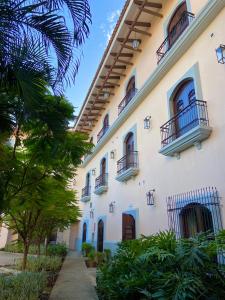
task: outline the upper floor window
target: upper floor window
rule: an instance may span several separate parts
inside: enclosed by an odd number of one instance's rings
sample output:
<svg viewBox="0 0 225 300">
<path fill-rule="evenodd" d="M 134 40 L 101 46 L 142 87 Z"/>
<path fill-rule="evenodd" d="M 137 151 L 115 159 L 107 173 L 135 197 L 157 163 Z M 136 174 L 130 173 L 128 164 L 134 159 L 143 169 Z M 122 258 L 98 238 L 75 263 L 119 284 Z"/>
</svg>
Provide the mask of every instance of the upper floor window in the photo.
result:
<svg viewBox="0 0 225 300">
<path fill-rule="evenodd" d="M 186 1 L 179 5 L 172 16 L 168 25 L 168 30 L 167 28 L 169 40 L 169 46 L 171 47 L 179 37 L 184 30 L 188 25 L 189 24 L 189 20 L 187 14 L 187 8 Z"/>
<path fill-rule="evenodd" d="M 101 161 L 100 169 L 100 173 L 101 175 L 105 175 L 106 173 L 106 158 L 103 158 Z"/>
<path fill-rule="evenodd" d="M 157 53 L 158 59 L 158 64 L 160 61 L 166 54 L 188 26 L 194 18 L 194 14 L 193 14 L 187 10 L 187 6 L 186 1 L 184 1 L 178 6 L 169 21 L 167 28 L 167 36 L 158 49 L 156 53 Z"/>
<path fill-rule="evenodd" d="M 101 138 L 102 138 L 109 128 L 109 115 L 107 114 L 104 118 L 103 122 L 103 126 L 99 133 L 98 132 L 97 138 L 97 142 L 99 142 Z"/>
<path fill-rule="evenodd" d="M 135 76 L 132 76 L 129 81 L 126 88 L 126 94 L 124 98 L 119 105 L 118 110 L 118 114 L 120 114 L 132 99 L 135 95 L 137 90 L 136 87 Z"/>
</svg>

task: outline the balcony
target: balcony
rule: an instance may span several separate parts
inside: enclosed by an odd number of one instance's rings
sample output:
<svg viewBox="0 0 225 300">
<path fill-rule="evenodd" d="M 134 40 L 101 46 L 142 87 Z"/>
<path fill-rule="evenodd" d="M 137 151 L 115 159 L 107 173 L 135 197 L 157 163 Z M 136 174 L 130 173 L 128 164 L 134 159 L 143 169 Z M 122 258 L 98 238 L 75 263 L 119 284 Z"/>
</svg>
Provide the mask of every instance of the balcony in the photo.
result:
<svg viewBox="0 0 225 300">
<path fill-rule="evenodd" d="M 126 155 L 117 162 L 117 175 L 116 180 L 123 182 L 128 180 L 133 177 L 137 175 L 139 171 L 138 156 L 138 152 L 136 151 L 132 151 Z"/>
<path fill-rule="evenodd" d="M 129 103 L 135 95 L 137 93 L 137 89 L 136 88 L 132 88 L 126 95 L 121 102 L 118 107 L 118 115 L 122 114 L 121 113 Z"/>
<path fill-rule="evenodd" d="M 156 53 L 158 58 L 158 63 L 160 62 L 163 57 L 164 57 L 181 35 L 194 19 L 195 15 L 189 12 L 185 11 L 182 15 L 181 17 L 173 28 L 172 30 L 163 42 L 159 48 Z"/>
<path fill-rule="evenodd" d="M 94 193 L 97 195 L 100 195 L 104 193 L 108 190 L 108 174 L 101 174 L 97 179 L 96 177 L 95 185 L 95 189 Z"/>
<path fill-rule="evenodd" d="M 159 152 L 164 155 L 169 156 L 173 156 L 190 147 L 193 145 L 198 145 L 202 141 L 208 138 L 211 133 L 212 129 L 209 125 L 207 106 L 207 104 L 205 101 L 195 100 L 161 127 L 161 144 L 162 148 Z"/>
<path fill-rule="evenodd" d="M 108 130 L 109 128 L 109 126 L 105 126 L 105 128 L 104 126 L 98 134 L 97 137 L 97 144 L 99 142 Z"/>
<path fill-rule="evenodd" d="M 83 188 L 82 191 L 81 201 L 83 202 L 87 202 L 90 201 L 91 197 L 91 187 L 89 186 L 87 186 Z"/>
</svg>

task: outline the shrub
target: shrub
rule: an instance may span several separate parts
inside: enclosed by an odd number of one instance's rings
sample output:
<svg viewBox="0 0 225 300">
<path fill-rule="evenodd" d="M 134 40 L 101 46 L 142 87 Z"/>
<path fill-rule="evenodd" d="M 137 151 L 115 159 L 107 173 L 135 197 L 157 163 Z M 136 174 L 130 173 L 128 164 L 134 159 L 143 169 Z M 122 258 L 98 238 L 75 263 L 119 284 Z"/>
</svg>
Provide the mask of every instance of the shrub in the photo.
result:
<svg viewBox="0 0 225 300">
<path fill-rule="evenodd" d="M 3 300 L 35 300 L 39 299 L 39 296 L 46 286 L 46 277 L 44 273 L 34 273 L 24 272 L 17 275 L 4 276 L 0 276 L 0 299 Z"/>
<path fill-rule="evenodd" d="M 54 245 L 49 245 L 47 251 L 48 251 L 48 255 L 52 256 L 56 256 L 65 257 L 67 253 L 68 250 L 66 245 L 64 244 L 58 244 Z"/>
<path fill-rule="evenodd" d="M 62 262 L 61 258 L 59 257 L 40 256 L 38 257 L 28 257 L 27 261 L 27 265 L 26 270 L 32 272 L 38 272 L 45 271 L 56 272 L 60 269 Z M 22 260 L 18 260 L 17 263 L 17 267 L 20 269 L 22 269 Z"/>
<path fill-rule="evenodd" d="M 219 247 L 225 246 L 216 244 L 218 240 L 204 234 L 200 234 L 194 238 L 176 240 L 175 235 L 170 232 L 162 232 L 156 235 L 148 237 L 143 237 L 137 240 L 129 241 L 121 243 L 114 257 L 108 262 L 100 266 L 97 272 L 97 288 L 99 299 L 104 300 L 112 299 L 117 300 L 127 299 L 131 300 L 148 299 L 174 299 L 178 300 L 189 299 L 225 299 L 225 280 L 223 267 L 216 262 L 216 254 Z M 224 240 L 221 236 L 219 241 Z"/>
<path fill-rule="evenodd" d="M 89 243 L 86 243 L 86 242 L 82 244 L 82 252 L 85 257 L 88 257 L 89 253 L 95 249 L 93 245 Z"/>
<path fill-rule="evenodd" d="M 3 250 L 7 252 L 18 253 L 23 253 L 24 249 L 24 247 L 22 243 L 17 241 L 18 242 L 13 242 L 9 244 L 7 244 Z M 38 254 L 38 249 L 37 245 L 30 245 L 29 250 L 29 254 L 34 255 Z M 45 252 L 45 246 L 43 245 L 41 245 L 41 254 L 44 254 Z"/>
</svg>

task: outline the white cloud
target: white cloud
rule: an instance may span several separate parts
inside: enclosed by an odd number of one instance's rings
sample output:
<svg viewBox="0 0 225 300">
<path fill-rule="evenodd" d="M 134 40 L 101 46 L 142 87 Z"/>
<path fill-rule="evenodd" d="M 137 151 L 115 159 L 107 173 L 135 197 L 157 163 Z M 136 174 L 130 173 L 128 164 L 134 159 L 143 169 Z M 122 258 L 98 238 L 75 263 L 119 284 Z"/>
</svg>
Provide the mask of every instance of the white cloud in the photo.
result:
<svg viewBox="0 0 225 300">
<path fill-rule="evenodd" d="M 118 8 L 117 10 L 111 12 L 107 17 L 107 23 L 104 23 L 100 25 L 100 28 L 103 34 L 106 39 L 106 43 L 108 43 L 110 39 L 113 32 L 114 28 L 116 25 L 116 24 L 121 12 Z"/>
</svg>

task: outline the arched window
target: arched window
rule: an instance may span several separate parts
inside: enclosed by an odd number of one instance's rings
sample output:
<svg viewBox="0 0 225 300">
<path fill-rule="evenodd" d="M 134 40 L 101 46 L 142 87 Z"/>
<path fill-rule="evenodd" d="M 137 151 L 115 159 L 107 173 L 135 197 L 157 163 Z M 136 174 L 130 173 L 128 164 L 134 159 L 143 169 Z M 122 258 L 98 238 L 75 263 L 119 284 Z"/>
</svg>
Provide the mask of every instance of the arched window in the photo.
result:
<svg viewBox="0 0 225 300">
<path fill-rule="evenodd" d="M 132 95 L 135 90 L 135 76 L 132 76 L 127 85 L 126 90 L 126 95 Z"/>
<path fill-rule="evenodd" d="M 97 245 L 97 251 L 102 252 L 103 252 L 104 246 L 104 223 L 101 219 L 98 223 L 98 230 Z"/>
<path fill-rule="evenodd" d="M 86 187 L 89 187 L 90 185 L 90 173 L 87 173 L 86 178 Z"/>
<path fill-rule="evenodd" d="M 134 151 L 134 135 L 131 131 L 130 134 L 129 132 L 125 139 L 125 154 L 127 155 Z"/>
<path fill-rule="evenodd" d="M 109 126 L 109 115 L 108 114 L 104 117 L 103 124 L 103 128 L 107 129 Z"/>
<path fill-rule="evenodd" d="M 101 175 L 105 175 L 106 173 L 106 158 L 103 158 L 101 161 L 100 169 L 100 173 Z"/>
<path fill-rule="evenodd" d="M 212 215 L 209 209 L 205 206 L 201 204 L 196 203 L 192 203 L 187 205 L 181 210 L 180 217 L 181 230 L 183 238 L 188 238 L 193 236 L 201 232 L 205 232 L 209 231 L 212 232 L 214 231 L 213 226 L 213 222 Z"/>
<path fill-rule="evenodd" d="M 198 123 L 198 114 L 196 104 L 196 97 L 194 83 L 193 79 L 188 79 L 184 81 L 176 88 L 176 91 L 173 97 L 173 111 L 175 118 L 175 135 L 178 137 L 182 135 L 191 129 L 195 127 Z"/>
<path fill-rule="evenodd" d="M 134 135 L 131 131 L 126 137 L 124 143 L 125 143 L 124 147 L 125 153 L 125 159 L 124 161 L 125 165 L 125 169 L 129 169 L 131 167 L 135 167 L 137 157 L 136 156 L 135 150 L 134 147 Z"/>
<path fill-rule="evenodd" d="M 167 28 L 169 40 L 169 47 L 171 47 L 176 41 L 185 29 L 189 24 L 189 22 L 187 14 L 187 8 L 186 1 L 185 1 L 180 5 L 178 6 L 171 18 Z"/>
<path fill-rule="evenodd" d="M 136 231 L 135 220 L 133 216 L 129 214 L 123 214 L 122 217 L 122 240 L 124 241 L 128 240 L 132 240 L 136 238 Z"/>
<path fill-rule="evenodd" d="M 87 224 L 85 223 L 83 223 L 83 228 L 82 239 L 82 243 L 85 243 L 86 242 L 87 232 Z"/>
</svg>

